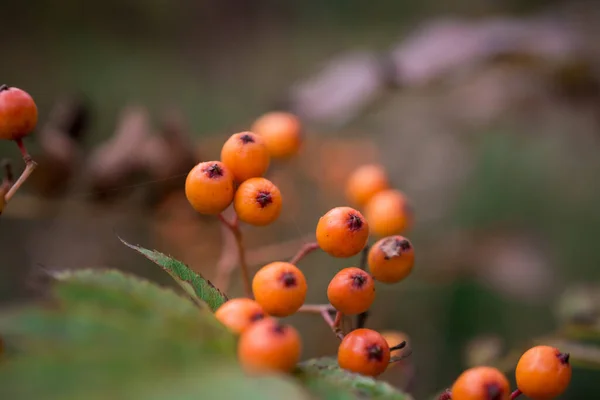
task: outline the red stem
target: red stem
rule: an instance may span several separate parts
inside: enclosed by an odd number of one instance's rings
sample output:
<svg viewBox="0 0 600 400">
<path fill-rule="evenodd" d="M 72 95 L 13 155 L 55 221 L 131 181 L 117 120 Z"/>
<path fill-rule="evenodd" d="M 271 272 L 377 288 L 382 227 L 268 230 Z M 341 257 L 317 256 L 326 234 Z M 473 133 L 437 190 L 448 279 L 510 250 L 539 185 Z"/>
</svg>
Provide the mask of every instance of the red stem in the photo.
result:
<svg viewBox="0 0 600 400">
<path fill-rule="evenodd" d="M 219 213 L 218 217 L 223 224 L 232 232 L 235 237 L 237 246 L 238 254 L 238 260 L 242 274 L 245 292 L 247 297 L 252 298 L 252 291 L 250 277 L 246 260 L 245 249 L 243 242 L 243 236 L 239 226 L 237 214 L 231 222 L 227 221 L 223 215 Z"/>
<path fill-rule="evenodd" d="M 510 399 L 513 400 L 519 397 L 522 393 L 519 389 L 517 389 L 511 394 Z"/>
<path fill-rule="evenodd" d="M 318 249 L 319 249 L 319 247 L 318 243 L 314 242 L 310 243 L 306 243 L 289 262 L 295 265 L 300 261 L 306 256 L 312 252 Z"/>
</svg>

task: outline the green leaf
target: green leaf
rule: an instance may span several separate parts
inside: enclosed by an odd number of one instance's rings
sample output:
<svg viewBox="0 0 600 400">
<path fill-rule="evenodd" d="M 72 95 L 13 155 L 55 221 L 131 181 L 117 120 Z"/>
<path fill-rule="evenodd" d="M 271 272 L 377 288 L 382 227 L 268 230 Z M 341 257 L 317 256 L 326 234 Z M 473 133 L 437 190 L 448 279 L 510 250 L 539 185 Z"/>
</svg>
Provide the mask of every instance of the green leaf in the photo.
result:
<svg viewBox="0 0 600 400">
<path fill-rule="evenodd" d="M 362 399 L 387 400 L 412 400 L 411 396 L 396 389 L 387 383 L 368 377 L 358 374 L 351 373 L 340 368 L 335 358 L 327 357 L 313 359 L 300 363 L 294 375 L 310 390 L 320 398 L 329 400 Z"/>
<path fill-rule="evenodd" d="M 120 238 L 119 238 L 124 244 L 140 253 L 158 265 L 170 275 L 186 292 L 198 304 L 208 304 L 211 310 L 215 311 L 224 303 L 228 300 L 227 296 L 218 289 L 210 282 L 181 262 L 170 257 L 164 254 L 153 250 L 149 250 L 139 246 L 133 245 Z"/>
</svg>

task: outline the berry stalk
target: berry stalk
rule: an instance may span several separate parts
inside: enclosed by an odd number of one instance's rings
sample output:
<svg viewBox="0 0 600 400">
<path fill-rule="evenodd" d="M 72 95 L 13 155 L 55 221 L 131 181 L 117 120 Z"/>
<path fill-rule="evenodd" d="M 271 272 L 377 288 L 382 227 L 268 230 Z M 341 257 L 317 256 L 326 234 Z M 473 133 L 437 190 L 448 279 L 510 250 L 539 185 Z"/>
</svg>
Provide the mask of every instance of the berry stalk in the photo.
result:
<svg viewBox="0 0 600 400">
<path fill-rule="evenodd" d="M 517 389 L 511 394 L 510 399 L 513 400 L 517 398 L 522 394 L 521 390 Z"/>
<path fill-rule="evenodd" d="M 223 225 L 227 227 L 233 234 L 236 240 L 236 244 L 238 252 L 238 260 L 242 273 L 243 282 L 245 291 L 247 297 L 252 298 L 252 292 L 249 273 L 246 258 L 246 254 L 245 247 L 243 241 L 243 236 L 239 226 L 237 215 L 235 216 L 233 221 L 229 222 L 225 218 L 221 213 L 218 216 Z"/>
<path fill-rule="evenodd" d="M 370 246 L 367 244 L 362 250 L 359 268 L 366 271 L 367 265 L 368 257 Z M 369 314 L 368 310 L 356 316 L 356 329 L 360 329 L 365 327 Z"/>
<path fill-rule="evenodd" d="M 295 265 L 305 257 L 314 251 L 319 249 L 319 246 L 317 242 L 313 242 L 309 243 L 306 243 L 296 254 L 296 255 L 291 258 L 290 263 Z"/>
<path fill-rule="evenodd" d="M 26 165 L 25 169 L 14 184 L 10 187 L 9 191 L 5 194 L 5 202 L 8 203 L 16 193 L 19 188 L 23 185 L 33 172 L 37 166 L 37 164 L 31 157 L 26 149 L 22 139 L 18 139 L 14 141 L 16 142 L 22 155 L 24 161 Z M 6 170 L 9 171 L 10 167 L 9 165 Z"/>
</svg>

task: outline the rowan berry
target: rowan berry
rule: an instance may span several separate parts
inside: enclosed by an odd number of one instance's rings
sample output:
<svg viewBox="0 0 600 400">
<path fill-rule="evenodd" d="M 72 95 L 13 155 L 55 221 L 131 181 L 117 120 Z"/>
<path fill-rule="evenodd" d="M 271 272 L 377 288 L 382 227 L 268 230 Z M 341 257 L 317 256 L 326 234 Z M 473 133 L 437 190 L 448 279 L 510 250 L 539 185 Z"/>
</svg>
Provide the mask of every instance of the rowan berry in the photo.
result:
<svg viewBox="0 0 600 400">
<path fill-rule="evenodd" d="M 263 177 L 259 178 L 251 178 L 245 181 L 238 187 L 234 200 L 234 208 L 240 220 L 249 224 L 256 226 L 264 226 L 272 223 L 280 216 L 282 205 L 282 197 L 279 188 L 270 181 Z"/>
<path fill-rule="evenodd" d="M 572 373 L 572 368 L 569 362 L 569 353 L 562 353 L 556 348 L 549 346 L 535 346 L 524 353 L 518 361 L 516 369 L 516 380 L 517 386 L 522 392 L 526 396 L 534 400 L 547 400 L 560 396 L 567 388 L 570 382 Z"/>
<path fill-rule="evenodd" d="M 510 385 L 508 380 L 504 374 L 495 368 L 484 366 L 480 366 L 469 369 L 463 372 L 454 383 L 451 389 L 452 396 L 452 400 L 509 400 L 510 396 Z"/>
<path fill-rule="evenodd" d="M 215 317 L 223 324 L 235 333 L 240 334 L 250 327 L 254 323 L 265 318 L 266 314 L 257 302 L 248 298 L 237 298 L 229 300 L 219 307 L 215 313 Z"/>
<path fill-rule="evenodd" d="M 288 372 L 292 371 L 300 358 L 302 347 L 300 336 L 296 329 L 289 325 L 282 324 L 273 318 L 267 318 L 254 324 L 243 333 L 239 339 L 237 352 L 239 361 L 246 370 L 250 372 Z"/>
<path fill-rule="evenodd" d="M 389 188 L 389 182 L 387 174 L 383 166 L 375 164 L 368 164 L 359 167 L 353 171 L 347 181 L 345 191 L 347 199 L 358 206 L 363 206 L 377 193 Z"/>
<path fill-rule="evenodd" d="M 251 132 L 242 132 L 232 135 L 224 144 L 221 151 L 221 161 L 229 168 L 233 175 L 235 180 L 240 183 L 250 178 L 262 176 L 268 169 L 270 162 L 270 155 L 263 138 Z"/>
<path fill-rule="evenodd" d="M 303 304 L 305 300 L 307 289 L 307 285 L 305 277 L 301 270 L 291 263 L 285 262 L 273 262 L 261 268 L 255 275 L 252 282 L 252 289 L 255 299 L 267 314 L 278 317 L 284 317 L 294 314 Z"/>
<path fill-rule="evenodd" d="M 369 270 L 374 279 L 384 283 L 396 283 L 407 277 L 412 271 L 414 264 L 414 249 L 410 241 L 404 237 L 398 236 L 391 236 L 381 239 L 374 244 L 369 251 L 368 258 L 368 262 Z"/>
<path fill-rule="evenodd" d="M 0 88 L 0 139 L 9 140 L 20 140 L 32 132 L 37 125 L 38 117 L 38 109 L 32 97 L 26 92 L 17 88 L 11 88 L 3 84 Z"/>
<path fill-rule="evenodd" d="M 375 194 L 365 205 L 365 216 L 371 228 L 372 233 L 381 237 L 400 234 L 407 230 L 411 227 L 413 218 L 410 206 L 404 194 L 398 190 L 388 189 Z"/>
<path fill-rule="evenodd" d="M 382 335 L 373 330 L 362 328 L 353 331 L 346 335 L 340 344 L 338 351 L 338 363 L 341 368 L 346 370 L 368 376 L 376 377 L 382 373 L 387 369 L 390 359 L 390 350 L 388 345 Z"/>
<path fill-rule="evenodd" d="M 374 282 L 371 276 L 360 268 L 352 267 L 343 269 L 336 274 L 330 282 L 327 290 L 327 294 L 329 301 L 334 308 L 343 314 L 352 315 L 359 314 L 368 310 L 375 298 L 375 287 Z"/>
<path fill-rule="evenodd" d="M 329 211 L 319 219 L 316 229 L 316 239 L 321 249 L 332 256 L 342 258 L 347 258 L 356 255 L 364 248 L 367 243 L 369 235 L 369 225 L 363 215 L 358 211 L 349 207 L 336 207 Z"/>
<path fill-rule="evenodd" d="M 288 158 L 298 153 L 302 143 L 302 125 L 298 117 L 290 113 L 282 112 L 270 112 L 258 118 L 252 126 L 251 130 L 264 138 L 271 157 L 280 159 L 284 158 Z"/>
<path fill-rule="evenodd" d="M 233 176 L 227 167 L 222 163 L 218 161 L 210 161 L 197 164 L 190 172 L 187 177 L 185 185 L 185 191 L 187 199 L 194 209 L 200 213 L 205 214 L 218 214 L 225 210 L 232 202 L 234 197 L 234 181 Z"/>
</svg>

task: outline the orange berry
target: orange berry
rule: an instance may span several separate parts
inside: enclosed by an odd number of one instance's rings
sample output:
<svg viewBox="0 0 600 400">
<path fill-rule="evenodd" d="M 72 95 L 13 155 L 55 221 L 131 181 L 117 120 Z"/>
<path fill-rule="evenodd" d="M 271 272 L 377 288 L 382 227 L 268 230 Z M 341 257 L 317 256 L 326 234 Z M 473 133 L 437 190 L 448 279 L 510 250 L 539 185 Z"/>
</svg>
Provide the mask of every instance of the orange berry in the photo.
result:
<svg viewBox="0 0 600 400">
<path fill-rule="evenodd" d="M 380 333 L 384 338 L 390 348 L 391 348 L 400 344 L 403 342 L 407 342 L 404 348 L 391 351 L 391 357 L 400 356 L 408 349 L 410 348 L 410 339 L 407 334 L 397 331 L 384 331 Z"/>
<path fill-rule="evenodd" d="M 261 268 L 255 275 L 252 284 L 252 290 L 256 300 L 269 315 L 280 317 L 284 317 L 294 314 L 304 303 L 307 290 L 307 285 L 305 277 L 301 270 L 291 263 L 285 262 L 273 262 Z"/>
<path fill-rule="evenodd" d="M 0 88 L 0 139 L 9 140 L 20 140 L 32 132 L 37 125 L 38 117 L 38 109 L 32 97 L 26 92 L 17 88 L 10 88 L 3 84 Z"/>
<path fill-rule="evenodd" d="M 561 395 L 567 388 L 571 380 L 572 370 L 569 360 L 569 353 L 562 353 L 556 348 L 549 346 L 535 346 L 524 353 L 518 361 L 516 369 L 516 379 L 517 387 L 528 397 L 534 400 L 545 400 L 552 399 Z"/>
<path fill-rule="evenodd" d="M 365 204 L 365 215 L 373 233 L 379 236 L 388 236 L 402 233 L 411 227 L 413 216 L 408 201 L 402 192 L 391 189 L 387 189 L 376 194 Z"/>
<path fill-rule="evenodd" d="M 251 127 L 252 131 L 264 138 L 264 140 L 272 158 L 288 158 L 298 153 L 302 143 L 302 126 L 300 120 L 295 115 L 284 112 L 270 112 L 258 118 Z"/>
<path fill-rule="evenodd" d="M 252 178 L 245 181 L 239 186 L 234 199 L 234 208 L 240 220 L 249 224 L 256 226 L 264 226 L 272 223 L 280 216 L 282 205 L 282 197 L 279 188 L 270 181 L 264 178 Z"/>
<path fill-rule="evenodd" d="M 299 360 L 302 348 L 300 336 L 296 329 L 291 326 L 282 324 L 272 318 L 267 318 L 254 324 L 242 334 L 238 343 L 238 358 L 245 370 L 252 372 L 288 372 L 292 371 Z"/>
<path fill-rule="evenodd" d="M 509 382 L 505 375 L 496 368 L 483 366 L 471 368 L 465 371 L 460 375 L 454 383 L 451 389 L 452 396 L 452 400 L 509 400 L 511 392 Z"/>
<path fill-rule="evenodd" d="M 367 221 L 359 211 L 349 207 L 336 207 L 329 211 L 319 219 L 316 230 L 316 235 L 317 241 L 321 249 L 334 257 L 347 258 L 356 255 L 364 248 L 367 243 L 369 235 L 369 225 Z"/>
<path fill-rule="evenodd" d="M 338 351 L 338 363 L 341 368 L 346 370 L 368 376 L 376 377 L 385 371 L 389 365 L 390 357 L 390 350 L 388 345 L 382 335 L 373 330 L 361 328 L 353 331 L 346 335 L 340 344 Z"/>
<path fill-rule="evenodd" d="M 346 185 L 346 189 L 345 191 L 347 199 L 358 206 L 363 206 L 377 193 L 389 188 L 389 182 L 387 174 L 383 166 L 375 164 L 370 164 L 361 166 L 354 170 L 348 179 Z"/>
<path fill-rule="evenodd" d="M 233 175 L 235 180 L 240 183 L 250 178 L 262 176 L 268 169 L 270 162 L 270 155 L 263 138 L 251 132 L 242 132 L 232 135 L 224 144 L 221 151 L 221 161 L 229 168 Z"/>
<path fill-rule="evenodd" d="M 369 270 L 374 279 L 384 283 L 395 283 L 400 281 L 407 277 L 411 272 L 414 265 L 414 249 L 409 240 L 402 236 L 391 236 L 381 239 L 374 244 L 369 251 L 368 260 Z"/>
<path fill-rule="evenodd" d="M 343 269 L 336 274 L 330 282 L 327 290 L 327 294 L 329 301 L 334 308 L 344 314 L 350 315 L 359 314 L 368 310 L 375 298 L 375 286 L 372 277 L 367 273 L 359 268 L 353 267 Z"/>
<path fill-rule="evenodd" d="M 238 334 L 240 334 L 250 327 L 254 323 L 266 317 L 266 314 L 257 302 L 248 298 L 237 298 L 229 300 L 219 307 L 215 313 L 215 317 L 232 331 Z"/>
<path fill-rule="evenodd" d="M 231 203 L 234 197 L 234 182 L 232 174 L 224 164 L 218 161 L 211 161 L 197 164 L 190 172 L 187 177 L 185 185 L 185 190 L 186 196 L 189 202 L 196 211 L 203 214 L 218 214 L 225 210 Z"/>
</svg>

